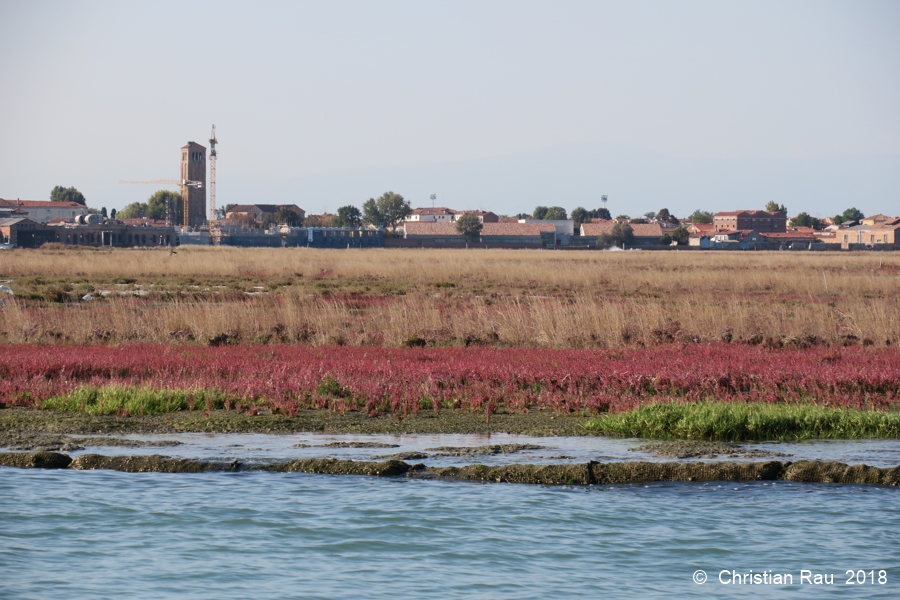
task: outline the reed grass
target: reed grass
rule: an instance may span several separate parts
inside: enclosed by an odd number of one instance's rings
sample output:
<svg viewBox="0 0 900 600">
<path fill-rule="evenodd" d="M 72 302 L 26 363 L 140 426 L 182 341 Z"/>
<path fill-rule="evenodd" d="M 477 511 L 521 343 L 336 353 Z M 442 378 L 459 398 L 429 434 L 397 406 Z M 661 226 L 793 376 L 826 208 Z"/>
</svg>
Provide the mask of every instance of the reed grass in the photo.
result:
<svg viewBox="0 0 900 600">
<path fill-rule="evenodd" d="M 98 415 L 126 414 L 133 415 L 149 415 L 176 412 L 197 408 L 206 410 L 223 409 L 226 405 L 225 395 L 214 390 L 196 390 L 192 391 L 178 390 L 155 389 L 148 387 L 137 387 L 115 386 L 102 387 L 82 386 L 65 395 L 48 398 L 41 403 L 40 408 L 46 410 L 53 410 Z"/>
<path fill-rule="evenodd" d="M 0 298 L 0 343 L 207 342 L 224 339 L 230 343 L 265 342 L 399 346 L 413 342 L 430 345 L 477 344 L 524 347 L 592 348 L 722 339 L 781 345 L 865 343 L 879 345 L 900 343 L 900 256 L 886 253 L 690 252 L 557 252 L 551 251 L 370 249 L 356 250 L 180 248 L 177 255 L 155 250 L 49 250 L 4 252 L 0 257 L 0 280 L 9 281 L 17 296 Z M 80 300 L 88 292 L 95 300 Z"/>
<path fill-rule="evenodd" d="M 584 427 L 595 432 L 620 436 L 670 440 L 676 439 L 720 441 L 744 441 L 818 439 L 857 439 L 900 438 L 900 414 L 868 410 L 824 408 L 812 405 L 711 403 L 681 404 L 677 403 L 655 403 L 626 413 L 605 415 L 588 421 Z"/>
</svg>

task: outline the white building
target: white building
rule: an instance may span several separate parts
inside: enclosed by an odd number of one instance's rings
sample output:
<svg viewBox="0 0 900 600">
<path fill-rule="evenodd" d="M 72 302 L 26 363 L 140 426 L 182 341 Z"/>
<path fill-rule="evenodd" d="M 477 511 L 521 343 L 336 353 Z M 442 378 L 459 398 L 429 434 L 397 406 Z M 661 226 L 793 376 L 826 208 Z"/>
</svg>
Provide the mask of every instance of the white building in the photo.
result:
<svg viewBox="0 0 900 600">
<path fill-rule="evenodd" d="M 0 198 L 0 209 L 12 209 L 18 215 L 24 216 L 33 221 L 40 223 L 45 223 L 50 220 L 60 218 L 71 219 L 79 215 L 89 214 L 86 206 L 73 202 L 59 202 L 24 200 L 8 200 Z"/>
</svg>

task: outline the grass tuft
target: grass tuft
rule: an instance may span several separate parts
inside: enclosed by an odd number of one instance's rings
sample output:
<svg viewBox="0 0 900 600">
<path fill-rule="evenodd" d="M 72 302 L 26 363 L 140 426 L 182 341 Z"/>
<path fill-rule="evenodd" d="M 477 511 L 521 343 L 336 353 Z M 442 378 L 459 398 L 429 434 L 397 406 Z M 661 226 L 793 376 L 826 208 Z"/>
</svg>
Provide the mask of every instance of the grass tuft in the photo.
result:
<svg viewBox="0 0 900 600">
<path fill-rule="evenodd" d="M 900 438 L 900 415 L 872 410 L 823 408 L 811 405 L 790 405 L 705 403 L 691 404 L 662 403 L 648 405 L 629 412 L 607 415 L 588 421 L 584 426 L 590 430 L 611 435 L 657 439 L 682 439 L 720 441 L 783 440 L 809 439 L 813 438 L 850 439 Z"/>
<path fill-rule="evenodd" d="M 48 398 L 39 405 L 41 409 L 84 413 L 94 415 L 126 414 L 133 415 L 149 415 L 176 412 L 195 409 L 202 410 L 211 410 L 225 408 L 226 394 L 215 390 L 199 390 L 193 391 L 157 389 L 146 387 L 123 387 L 115 386 L 98 388 L 86 385 L 65 395 Z"/>
</svg>

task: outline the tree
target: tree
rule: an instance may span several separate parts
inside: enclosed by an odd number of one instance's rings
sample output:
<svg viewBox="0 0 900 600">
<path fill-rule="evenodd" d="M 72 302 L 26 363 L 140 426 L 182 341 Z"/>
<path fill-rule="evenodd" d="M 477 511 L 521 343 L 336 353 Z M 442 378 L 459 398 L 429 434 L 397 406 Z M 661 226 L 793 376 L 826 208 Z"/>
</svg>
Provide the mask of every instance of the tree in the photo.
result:
<svg viewBox="0 0 900 600">
<path fill-rule="evenodd" d="M 147 210 L 147 206 L 145 203 L 135 202 L 128 205 L 117 214 L 120 219 L 141 218 L 145 216 Z"/>
<path fill-rule="evenodd" d="M 363 218 L 366 222 L 387 228 L 396 229 L 398 224 L 411 214 L 412 209 L 408 201 L 405 200 L 402 195 L 389 191 L 383 194 L 377 200 L 372 198 L 366 201 L 363 206 Z"/>
<path fill-rule="evenodd" d="M 347 205 L 342 207 L 338 208 L 337 213 L 339 224 L 343 227 L 352 227 L 357 228 L 361 226 L 362 215 L 359 209 L 351 205 Z"/>
<path fill-rule="evenodd" d="M 215 210 L 215 217 L 217 220 L 226 219 L 228 211 L 229 211 L 238 204 L 234 203 L 230 203 L 222 207 L 217 207 Z"/>
<path fill-rule="evenodd" d="M 713 223 L 713 213 L 697 209 L 691 214 L 690 218 L 692 223 L 697 224 L 709 224 Z"/>
<path fill-rule="evenodd" d="M 564 208 L 557 206 L 552 207 L 548 208 L 542 220 L 567 220 L 567 214 Z"/>
<path fill-rule="evenodd" d="M 649 223 L 648 219 L 644 218 L 634 218 L 636 219 L 631 219 L 630 222 L 632 224 L 647 224 Z"/>
<path fill-rule="evenodd" d="M 678 245 L 688 245 L 689 243 L 690 234 L 684 226 L 680 226 L 673 230 L 669 233 L 671 240 L 676 241 Z"/>
<path fill-rule="evenodd" d="M 801 212 L 795 217 L 791 219 L 791 226 L 796 227 L 810 227 L 814 229 L 821 229 L 821 220 L 811 216 L 805 212 Z"/>
<path fill-rule="evenodd" d="M 534 210 L 532 214 L 532 218 L 536 220 L 543 220 L 546 218 L 545 216 L 548 210 L 548 207 L 542 206 L 537 206 Z"/>
<path fill-rule="evenodd" d="M 110 212 L 110 218 L 115 219 L 117 216 L 117 211 L 114 207 Z"/>
<path fill-rule="evenodd" d="M 477 216 L 470 214 L 462 214 L 456 221 L 456 229 L 465 236 L 466 240 L 470 242 L 475 242 L 479 237 L 483 227 L 483 224 Z"/>
<path fill-rule="evenodd" d="M 86 206 L 85 196 L 74 187 L 65 188 L 61 186 L 56 186 L 51 190 L 50 199 L 53 202 L 74 202 Z"/>
<path fill-rule="evenodd" d="M 670 212 L 667 208 L 662 208 L 656 215 L 655 217 L 658 222 L 670 223 L 675 225 L 679 225 L 680 221 L 673 215 Z"/>
<path fill-rule="evenodd" d="M 787 209 L 784 205 L 780 205 L 773 200 L 766 204 L 765 210 L 770 213 L 779 212 L 783 214 L 787 214 Z"/>
<path fill-rule="evenodd" d="M 657 214 L 656 212 L 651 211 L 644 214 L 644 218 L 648 221 L 655 219 Z"/>
<path fill-rule="evenodd" d="M 175 192 L 168 190 L 159 190 L 151 195 L 146 204 L 147 208 L 144 216 L 150 219 L 170 221 L 173 225 L 181 225 L 183 220 L 183 199 L 181 195 Z"/>
<path fill-rule="evenodd" d="M 579 227 L 582 223 L 590 222 L 591 218 L 590 214 L 587 210 L 582 207 L 576 207 L 572 212 L 570 217 L 574 220 L 575 228 Z"/>
<path fill-rule="evenodd" d="M 601 208 L 590 211 L 591 218 L 603 219 L 608 220 L 612 220 L 611 214 L 607 208 Z"/>
<path fill-rule="evenodd" d="M 371 198 L 363 204 L 363 218 L 364 222 L 381 227 L 385 227 L 384 219 L 379 210 L 376 200 Z"/>
<path fill-rule="evenodd" d="M 102 207 L 100 213 L 105 219 L 106 217 L 107 219 L 108 215 L 106 207 Z"/>
<path fill-rule="evenodd" d="M 522 220 L 529 219 L 533 216 L 525 213 L 517 213 L 516 218 Z"/>
<path fill-rule="evenodd" d="M 864 218 L 864 214 L 861 211 L 854 207 L 845 210 L 842 214 L 842 222 L 847 222 L 860 221 Z"/>
<path fill-rule="evenodd" d="M 621 214 L 615 217 L 618 220 L 630 220 L 630 217 L 626 214 Z"/>
<path fill-rule="evenodd" d="M 619 246 L 633 243 L 634 239 L 634 235 L 632 227 L 626 223 L 616 223 L 613 227 L 610 233 L 603 234 L 598 237 L 598 245 L 609 247 L 614 245 Z"/>
<path fill-rule="evenodd" d="M 275 221 L 279 224 L 284 224 L 290 226 L 297 226 L 300 221 L 298 214 L 286 206 L 280 206 L 275 215 Z"/>
</svg>

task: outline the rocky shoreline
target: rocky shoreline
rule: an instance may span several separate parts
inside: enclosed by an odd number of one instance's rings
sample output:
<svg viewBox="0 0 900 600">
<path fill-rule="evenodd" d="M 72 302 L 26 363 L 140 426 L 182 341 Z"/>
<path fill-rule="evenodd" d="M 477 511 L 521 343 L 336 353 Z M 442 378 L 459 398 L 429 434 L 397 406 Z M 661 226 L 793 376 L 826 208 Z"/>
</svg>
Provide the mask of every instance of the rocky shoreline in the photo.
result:
<svg viewBox="0 0 900 600">
<path fill-rule="evenodd" d="M 328 458 L 293 460 L 263 464 L 244 464 L 239 461 L 223 462 L 174 458 L 160 455 L 140 456 L 109 456 L 86 454 L 74 458 L 58 452 L 0 452 L 0 466 L 25 468 L 86 470 L 103 469 L 125 472 L 195 473 L 255 471 L 375 476 L 404 476 L 413 478 L 549 485 L 588 485 L 665 482 L 754 481 L 781 481 L 821 483 L 865 484 L 891 486 L 900 486 L 900 467 L 882 468 L 833 462 L 807 461 L 788 462 L 772 461 L 749 463 L 723 462 L 697 463 L 669 462 L 622 462 L 549 465 L 518 464 L 497 466 L 473 465 L 458 467 L 433 467 L 396 460 L 378 462 L 343 460 Z"/>
</svg>

